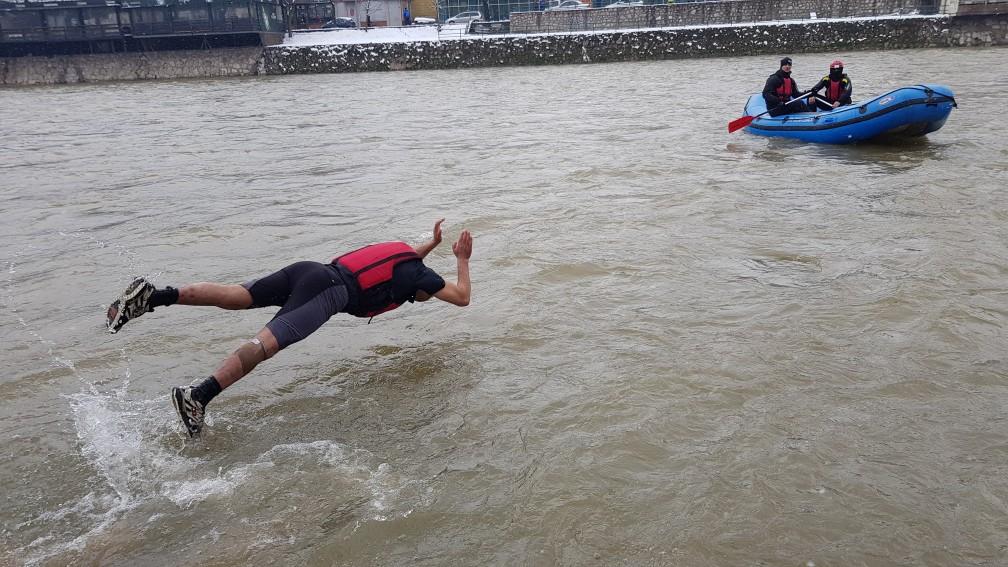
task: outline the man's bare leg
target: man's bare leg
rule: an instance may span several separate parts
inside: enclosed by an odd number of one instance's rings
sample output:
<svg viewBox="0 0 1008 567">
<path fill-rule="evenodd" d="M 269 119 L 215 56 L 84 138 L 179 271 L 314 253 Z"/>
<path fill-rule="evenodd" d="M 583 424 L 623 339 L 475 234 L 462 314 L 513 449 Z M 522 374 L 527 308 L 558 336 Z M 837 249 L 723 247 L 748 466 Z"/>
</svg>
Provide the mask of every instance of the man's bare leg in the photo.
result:
<svg viewBox="0 0 1008 567">
<path fill-rule="evenodd" d="M 275 355 L 280 349 L 278 342 L 272 332 L 267 328 L 263 328 L 255 337 L 242 345 L 222 362 L 214 374 L 200 382 L 187 387 L 172 389 L 172 400 L 190 436 L 195 436 L 202 429 L 206 405 L 219 393 L 249 373 L 261 362 Z"/>
<path fill-rule="evenodd" d="M 143 278 L 138 278 L 108 307 L 106 323 L 110 331 L 115 333 L 128 321 L 136 318 L 158 307 L 176 304 L 204 306 L 212 306 L 232 310 L 246 309 L 252 306 L 253 300 L 249 291 L 239 284 L 222 284 L 203 282 L 184 286 L 180 289 L 169 287 L 157 289 Z"/>
<path fill-rule="evenodd" d="M 212 375 L 218 383 L 222 391 L 249 373 L 261 362 L 272 357 L 280 350 L 278 342 L 271 331 L 267 328 L 263 328 L 254 339 L 248 341 L 227 357 Z"/>
<path fill-rule="evenodd" d="M 222 284 L 206 282 L 202 282 L 184 286 L 179 289 L 177 303 L 183 305 L 206 306 L 214 306 L 225 309 L 234 310 L 246 309 L 251 307 L 253 301 L 250 293 L 245 287 L 235 284 Z"/>
</svg>

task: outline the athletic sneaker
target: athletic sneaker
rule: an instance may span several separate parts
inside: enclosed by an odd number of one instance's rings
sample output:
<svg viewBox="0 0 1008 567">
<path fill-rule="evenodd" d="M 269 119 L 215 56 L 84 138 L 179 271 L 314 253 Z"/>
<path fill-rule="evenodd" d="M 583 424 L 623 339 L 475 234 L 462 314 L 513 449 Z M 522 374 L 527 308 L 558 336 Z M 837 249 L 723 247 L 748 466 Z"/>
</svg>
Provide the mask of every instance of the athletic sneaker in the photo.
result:
<svg viewBox="0 0 1008 567">
<path fill-rule="evenodd" d="M 184 387 L 173 387 L 171 394 L 172 402 L 180 417 L 190 437 L 194 437 L 199 434 L 204 424 L 204 415 L 205 405 L 192 396 L 193 390 L 192 386 Z"/>
<path fill-rule="evenodd" d="M 107 313 L 107 326 L 110 333 L 115 333 L 127 322 L 153 310 L 149 305 L 149 300 L 156 287 L 142 277 L 137 277 L 109 307 Z"/>
</svg>

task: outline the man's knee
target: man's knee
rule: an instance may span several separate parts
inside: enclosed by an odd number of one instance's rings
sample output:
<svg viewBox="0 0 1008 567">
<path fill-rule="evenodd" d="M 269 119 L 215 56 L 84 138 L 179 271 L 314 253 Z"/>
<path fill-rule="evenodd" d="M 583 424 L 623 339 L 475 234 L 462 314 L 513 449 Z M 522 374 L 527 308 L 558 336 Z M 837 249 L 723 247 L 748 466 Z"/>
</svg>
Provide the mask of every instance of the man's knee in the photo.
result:
<svg viewBox="0 0 1008 567">
<path fill-rule="evenodd" d="M 249 289 L 239 284 L 226 285 L 226 309 L 239 310 L 252 308 L 254 305 L 253 297 Z"/>
<path fill-rule="evenodd" d="M 259 338 L 253 338 L 248 341 L 238 348 L 234 353 L 240 361 L 243 372 L 247 374 L 253 370 L 258 364 L 270 357 L 265 346 Z"/>
</svg>

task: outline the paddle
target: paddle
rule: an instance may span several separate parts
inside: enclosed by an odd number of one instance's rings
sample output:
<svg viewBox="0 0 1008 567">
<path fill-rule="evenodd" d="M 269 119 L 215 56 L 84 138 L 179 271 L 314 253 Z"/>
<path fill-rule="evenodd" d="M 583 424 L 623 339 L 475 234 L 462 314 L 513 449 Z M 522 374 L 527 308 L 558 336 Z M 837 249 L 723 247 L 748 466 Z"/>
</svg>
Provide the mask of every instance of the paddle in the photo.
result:
<svg viewBox="0 0 1008 567">
<path fill-rule="evenodd" d="M 833 103 L 817 93 L 816 93 L 814 97 L 831 108 L 830 109 L 830 110 L 834 110 L 841 107 L 838 107 L 840 106 L 834 108 Z M 820 110 L 822 109 L 818 109 L 816 110 Z"/>
<path fill-rule="evenodd" d="M 789 101 L 779 105 L 773 109 L 768 110 L 754 116 L 744 116 L 738 119 L 731 121 L 728 125 L 728 132 L 730 133 L 746 127 L 752 123 L 754 119 L 790 104 L 796 101 L 801 100 L 812 91 L 807 91 Z"/>
</svg>

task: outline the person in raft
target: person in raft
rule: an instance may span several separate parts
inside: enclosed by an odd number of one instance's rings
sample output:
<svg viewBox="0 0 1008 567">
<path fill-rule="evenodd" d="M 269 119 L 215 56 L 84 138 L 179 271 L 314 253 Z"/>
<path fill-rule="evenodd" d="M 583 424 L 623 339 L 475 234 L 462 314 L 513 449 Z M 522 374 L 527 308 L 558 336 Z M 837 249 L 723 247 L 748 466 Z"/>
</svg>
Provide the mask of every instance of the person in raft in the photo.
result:
<svg viewBox="0 0 1008 567">
<path fill-rule="evenodd" d="M 800 112 L 814 111 L 814 99 L 810 97 L 807 104 L 804 100 L 794 100 L 806 94 L 800 92 L 796 83 L 791 77 L 792 61 L 790 57 L 785 57 L 780 60 L 780 67 L 776 72 L 768 77 L 762 92 L 770 116 L 778 116 Z"/>
<path fill-rule="evenodd" d="M 451 249 L 457 260 L 457 283 L 447 282 L 422 261 L 442 240 L 441 219 L 435 223 L 431 240 L 415 249 L 404 242 L 386 242 L 367 246 L 336 257 L 328 264 L 310 261 L 296 262 L 264 277 L 241 284 L 197 283 L 176 288 L 158 289 L 144 278 L 136 278 L 107 310 L 107 327 L 114 334 L 127 322 L 161 306 L 182 305 L 212 306 L 232 310 L 277 306 L 281 308 L 264 328 L 225 359 L 213 374 L 188 386 L 172 388 L 171 399 L 189 435 L 196 436 L 203 428 L 206 406 L 218 394 L 252 371 L 257 365 L 287 347 L 309 336 L 334 315 L 341 312 L 368 318 L 396 308 L 408 301 L 425 301 L 432 297 L 459 306 L 469 305 L 471 292 L 469 261 L 472 251 L 472 237 L 468 230 L 463 230 Z"/>
<path fill-rule="evenodd" d="M 824 76 L 810 91 L 815 95 L 821 90 L 826 89 L 821 97 L 816 97 L 815 101 L 819 110 L 828 111 L 843 106 L 852 104 L 852 84 L 848 76 L 844 71 L 844 63 L 840 60 L 834 60 L 830 65 L 828 75 Z"/>
</svg>

